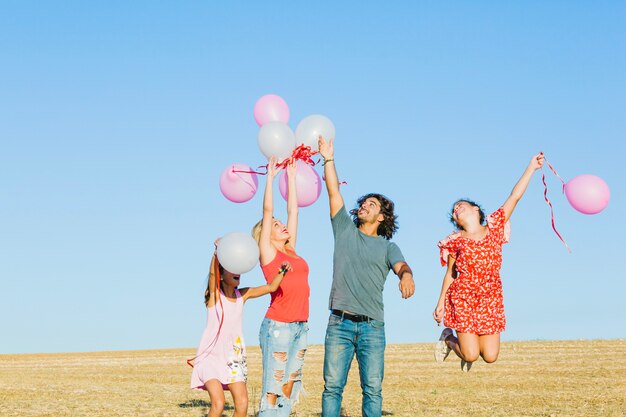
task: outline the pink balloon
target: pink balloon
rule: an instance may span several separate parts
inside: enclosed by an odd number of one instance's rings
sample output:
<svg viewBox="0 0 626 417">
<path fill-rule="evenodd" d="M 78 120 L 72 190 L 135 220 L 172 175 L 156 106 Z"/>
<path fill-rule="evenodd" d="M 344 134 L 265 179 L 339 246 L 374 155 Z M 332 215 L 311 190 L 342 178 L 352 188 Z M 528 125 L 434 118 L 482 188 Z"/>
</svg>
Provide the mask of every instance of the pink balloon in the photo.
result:
<svg viewBox="0 0 626 417">
<path fill-rule="evenodd" d="M 229 200 L 236 203 L 240 203 L 245 202 L 253 198 L 257 191 L 258 185 L 257 175 L 253 173 L 241 172 L 236 171 L 251 171 L 250 167 L 244 164 L 237 164 L 235 163 L 228 166 L 221 175 L 220 180 L 220 189 L 223 195 Z"/>
<path fill-rule="evenodd" d="M 268 122 L 277 121 L 287 124 L 290 114 L 288 106 L 284 99 L 277 95 L 267 94 L 258 99 L 254 107 L 254 116 L 256 121 L 259 126 L 262 126 Z"/>
<path fill-rule="evenodd" d="M 596 214 L 603 210 L 608 204 L 610 197 L 610 191 L 608 185 L 600 178 L 593 175 L 586 174 L 575 177 L 565 184 L 565 193 L 568 200 L 572 207 L 578 211 L 585 214 Z"/>
<path fill-rule="evenodd" d="M 296 186 L 298 207 L 306 207 L 314 203 L 320 196 L 322 186 L 320 177 L 313 167 L 301 161 L 296 161 Z M 288 180 L 286 170 L 284 170 L 279 179 L 279 189 L 281 194 L 286 201 L 288 200 Z"/>
</svg>

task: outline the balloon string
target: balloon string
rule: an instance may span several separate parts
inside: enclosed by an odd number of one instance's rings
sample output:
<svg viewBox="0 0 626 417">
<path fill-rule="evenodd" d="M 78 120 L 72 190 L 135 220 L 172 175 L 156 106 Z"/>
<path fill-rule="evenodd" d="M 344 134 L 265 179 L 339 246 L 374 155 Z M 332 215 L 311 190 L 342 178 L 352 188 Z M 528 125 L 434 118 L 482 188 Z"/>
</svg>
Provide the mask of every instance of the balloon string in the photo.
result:
<svg viewBox="0 0 626 417">
<path fill-rule="evenodd" d="M 565 191 L 565 182 L 561 177 L 556 171 L 550 163 L 544 158 L 544 159 L 550 169 L 559 179 L 562 183 L 562 193 L 566 192 Z"/>
<path fill-rule="evenodd" d="M 266 175 L 267 173 L 268 166 L 269 164 L 265 165 L 262 165 L 257 167 L 257 169 L 261 169 L 264 168 L 265 170 L 265 172 L 255 171 L 249 170 L 251 171 L 243 170 L 237 170 L 234 168 L 234 164 L 232 167 L 232 172 L 235 173 L 245 173 L 262 175 Z"/>
<path fill-rule="evenodd" d="M 544 187 L 544 198 L 547 204 L 549 205 L 551 213 L 551 222 L 553 230 L 565 246 L 570 254 L 571 250 L 564 239 L 561 235 L 557 230 L 555 225 L 555 221 L 554 210 L 552 204 L 547 196 L 548 189 L 547 184 L 545 178 L 545 174 L 542 166 L 542 180 Z M 552 166 L 546 159 L 545 161 L 552 172 L 560 179 L 563 184 L 563 193 L 564 191 L 565 183 Z"/>
<path fill-rule="evenodd" d="M 244 183 L 249 186 L 253 194 L 256 192 L 257 187 L 254 181 L 251 181 L 255 179 L 244 176 L 240 175 L 239 173 L 255 173 L 263 175 L 267 174 L 265 173 L 250 171 L 248 171 L 236 170 L 234 164 L 231 168 L 232 172 Z M 267 173 L 267 164 L 265 167 Z M 261 166 L 257 168 L 261 168 L 264 166 Z"/>
<path fill-rule="evenodd" d="M 276 164 L 276 167 L 280 168 L 285 169 L 289 163 L 293 160 L 300 160 L 304 162 L 309 165 L 314 166 L 320 162 L 319 158 L 317 161 L 313 161 L 311 157 L 314 155 L 319 153 L 319 151 L 313 151 L 310 146 L 308 146 L 301 144 L 293 150 L 291 156 L 286 158 L 281 162 Z M 232 170 L 233 173 L 244 173 L 262 175 L 267 175 L 268 168 L 269 164 L 261 165 L 262 166 L 257 167 L 257 171 L 251 170 L 236 170 L 233 165 Z M 260 169 L 264 169 L 264 172 L 260 171 Z"/>
</svg>

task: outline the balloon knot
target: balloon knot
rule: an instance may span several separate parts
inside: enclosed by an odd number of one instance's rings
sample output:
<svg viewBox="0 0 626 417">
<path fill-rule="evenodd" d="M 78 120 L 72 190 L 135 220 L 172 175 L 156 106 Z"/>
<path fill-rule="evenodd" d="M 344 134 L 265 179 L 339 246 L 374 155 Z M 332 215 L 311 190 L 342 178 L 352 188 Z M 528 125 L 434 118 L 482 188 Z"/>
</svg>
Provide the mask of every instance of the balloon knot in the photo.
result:
<svg viewBox="0 0 626 417">
<path fill-rule="evenodd" d="M 319 151 L 313 151 L 310 146 L 302 144 L 295 148 L 292 152 L 291 156 L 278 163 L 277 166 L 278 167 L 285 169 L 289 163 L 293 160 L 300 160 L 307 164 L 312 166 L 316 165 L 320 161 L 314 162 L 311 157 L 314 155 L 319 153 Z"/>
</svg>

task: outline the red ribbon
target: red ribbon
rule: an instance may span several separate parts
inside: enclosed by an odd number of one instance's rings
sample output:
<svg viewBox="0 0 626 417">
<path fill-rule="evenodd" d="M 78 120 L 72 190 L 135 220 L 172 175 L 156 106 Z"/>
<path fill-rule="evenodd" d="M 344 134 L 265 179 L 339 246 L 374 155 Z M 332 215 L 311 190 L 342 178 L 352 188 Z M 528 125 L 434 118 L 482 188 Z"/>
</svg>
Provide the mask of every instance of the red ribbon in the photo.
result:
<svg viewBox="0 0 626 417">
<path fill-rule="evenodd" d="M 309 165 L 313 166 L 317 165 L 320 161 L 313 161 L 311 157 L 314 155 L 319 153 L 319 151 L 313 151 L 310 146 L 308 146 L 301 144 L 292 151 L 292 155 L 279 163 L 278 162 L 276 166 L 285 170 L 287 166 L 292 160 L 300 160 Z M 232 173 L 246 173 L 262 175 L 267 175 L 267 172 L 269 164 L 257 167 L 260 169 L 264 168 L 266 172 L 236 170 L 232 166 Z M 347 181 L 341 181 L 339 185 L 347 184 Z M 325 179 L 322 175 L 322 180 L 326 181 Z"/>
<path fill-rule="evenodd" d="M 545 174 L 542 166 L 542 181 L 544 185 L 544 198 L 546 202 L 550 207 L 551 213 L 551 221 L 552 227 L 554 231 L 559 238 L 563 243 L 569 252 L 571 253 L 571 250 L 561 235 L 557 230 L 555 224 L 555 220 L 553 207 L 550 201 L 547 196 L 548 189 L 547 184 L 545 178 Z M 555 176 L 557 176 L 562 183 L 562 193 L 565 189 L 565 183 L 561 177 L 558 174 L 551 164 L 545 159 L 545 163 L 546 163 Z"/>
<path fill-rule="evenodd" d="M 233 173 L 248 173 L 252 174 L 265 175 L 267 174 L 268 165 L 264 165 L 257 167 L 257 169 L 261 169 L 264 168 L 265 170 L 265 172 L 253 171 L 235 170 L 234 165 L 231 168 Z"/>
<path fill-rule="evenodd" d="M 312 151 L 311 147 L 301 144 L 292 151 L 292 155 L 286 158 L 280 162 L 275 165 L 280 168 L 285 169 L 289 163 L 293 160 L 300 160 L 304 162 L 309 165 L 313 166 L 319 163 L 319 159 L 316 163 L 310 158 L 314 155 L 319 153 L 319 151 Z M 252 171 L 236 170 L 232 166 L 232 173 L 249 173 L 251 174 L 266 175 L 267 173 L 269 163 L 261 166 L 257 167 L 257 170 L 261 169 L 265 169 L 265 172 L 256 171 Z"/>
<path fill-rule="evenodd" d="M 281 162 L 276 165 L 282 168 L 286 168 L 289 163 L 293 160 L 300 160 L 307 164 L 313 166 L 320 162 L 319 161 L 315 162 L 310 157 L 320 152 L 318 151 L 312 151 L 311 147 L 301 144 L 292 151 L 291 157 L 285 159 Z"/>
</svg>

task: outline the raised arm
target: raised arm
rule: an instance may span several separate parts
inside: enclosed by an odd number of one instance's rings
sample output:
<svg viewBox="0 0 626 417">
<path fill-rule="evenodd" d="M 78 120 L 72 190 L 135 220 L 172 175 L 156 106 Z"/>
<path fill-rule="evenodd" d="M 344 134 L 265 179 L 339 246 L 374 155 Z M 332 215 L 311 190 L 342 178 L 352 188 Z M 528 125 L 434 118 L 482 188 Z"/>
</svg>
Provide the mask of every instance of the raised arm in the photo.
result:
<svg viewBox="0 0 626 417">
<path fill-rule="evenodd" d="M 211 307 L 215 305 L 217 298 L 218 288 L 217 273 L 218 265 L 216 261 L 217 257 L 215 252 L 214 252 L 211 259 L 209 274 L 209 280 L 206 292 L 209 294 L 205 294 L 205 298 L 207 301 L 207 307 Z"/>
<path fill-rule="evenodd" d="M 406 299 L 410 297 L 414 294 L 415 288 L 412 271 L 406 262 L 397 262 L 393 267 L 394 273 L 398 276 L 399 280 L 399 289 L 402 295 L 402 298 Z"/>
<path fill-rule="evenodd" d="M 241 294 L 245 301 L 251 298 L 255 298 L 271 293 L 275 292 L 279 287 L 283 279 L 287 273 L 293 269 L 289 262 L 284 262 L 281 266 L 272 280 L 269 284 L 264 285 L 256 287 L 245 288 L 240 290 Z"/>
<path fill-rule="evenodd" d="M 522 175 L 514 187 L 509 196 L 503 205 L 505 217 L 505 221 L 508 221 L 514 210 L 517 204 L 522 197 L 534 173 L 537 169 L 541 168 L 544 162 L 544 157 L 543 152 L 541 152 L 533 157 Z"/>
<path fill-rule="evenodd" d="M 270 239 L 273 220 L 273 181 L 279 170 L 276 165 L 276 158 L 272 156 L 268 162 L 268 169 L 263 204 L 263 212 L 261 233 L 259 241 L 260 259 L 262 265 L 269 263 L 276 256 L 276 250 L 271 243 Z"/>
<path fill-rule="evenodd" d="M 298 206 L 296 182 L 296 177 L 297 173 L 296 168 L 296 160 L 292 157 L 287 167 L 288 189 L 287 211 L 288 213 L 287 228 L 290 235 L 289 241 L 289 245 L 295 250 L 297 234 L 298 218 Z"/>
<path fill-rule="evenodd" d="M 433 313 L 433 317 L 439 325 L 442 320 L 444 315 L 445 295 L 449 287 L 452 283 L 454 279 L 455 262 L 455 258 L 449 255 L 448 256 L 447 265 L 447 269 L 443 280 L 442 287 L 439 299 L 436 307 Z"/>
<path fill-rule="evenodd" d="M 322 136 L 320 136 L 318 142 L 319 150 L 324 160 L 323 164 L 324 168 L 324 174 L 326 186 L 329 195 L 330 211 L 331 218 L 333 218 L 343 206 L 344 202 L 339 189 L 339 183 L 336 171 L 334 157 L 334 140 L 332 137 L 327 143 Z"/>
</svg>

